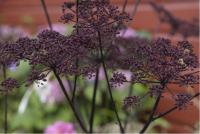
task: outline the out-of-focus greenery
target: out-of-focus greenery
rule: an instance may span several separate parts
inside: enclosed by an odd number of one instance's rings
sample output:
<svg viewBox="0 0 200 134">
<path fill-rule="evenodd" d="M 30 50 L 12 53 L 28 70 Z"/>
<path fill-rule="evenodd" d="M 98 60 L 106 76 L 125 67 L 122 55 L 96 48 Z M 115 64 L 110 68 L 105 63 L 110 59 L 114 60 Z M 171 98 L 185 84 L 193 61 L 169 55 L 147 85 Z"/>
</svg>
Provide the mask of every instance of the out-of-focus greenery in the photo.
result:
<svg viewBox="0 0 200 134">
<path fill-rule="evenodd" d="M 74 118 L 73 114 L 66 100 L 60 104 L 56 103 L 50 104 L 41 102 L 35 90 L 31 87 L 22 86 L 16 90 L 9 94 L 8 107 L 8 116 L 9 132 L 42 132 L 48 125 L 53 123 L 58 120 L 61 120 L 69 122 L 77 122 Z M 115 124 L 116 120 L 115 115 L 112 109 L 111 102 L 106 86 L 105 79 L 99 82 L 99 87 L 97 92 L 96 105 L 97 105 L 94 119 L 95 129 L 96 129 L 100 126 L 104 126 L 107 124 Z M 90 115 L 93 91 L 93 82 L 86 82 L 83 78 L 79 78 L 79 83 L 81 83 L 78 89 L 76 96 L 76 102 L 80 112 L 83 116 L 84 121 L 87 125 L 89 120 Z M 119 111 L 120 118 L 125 121 L 126 115 L 122 108 L 123 104 L 123 100 L 128 94 L 128 89 L 119 89 L 121 90 L 112 89 L 114 98 Z M 7 71 L 8 76 L 11 76 L 21 81 L 25 80 L 27 74 L 29 70 L 29 66 L 25 62 L 21 62 L 20 66 L 16 70 L 16 72 Z M 19 103 L 21 102 L 22 98 L 27 90 L 33 90 L 29 99 L 27 108 L 25 110 L 23 114 L 18 112 Z M 138 115 L 142 111 L 143 111 L 152 107 L 152 100 L 147 100 L 142 105 L 132 109 L 129 113 L 134 113 L 134 115 Z M 133 87 L 133 94 L 140 95 L 144 94 L 147 90 L 147 86 L 140 84 L 135 84 Z M 3 109 L 1 109 L 0 123 L 1 127 L 1 132 L 3 132 L 2 128 L 3 126 Z M 137 117 L 128 117 L 132 120 L 137 121 Z M 1 102 L 3 102 L 3 94 L 0 97 Z M 78 126 L 78 124 L 75 125 Z"/>
</svg>

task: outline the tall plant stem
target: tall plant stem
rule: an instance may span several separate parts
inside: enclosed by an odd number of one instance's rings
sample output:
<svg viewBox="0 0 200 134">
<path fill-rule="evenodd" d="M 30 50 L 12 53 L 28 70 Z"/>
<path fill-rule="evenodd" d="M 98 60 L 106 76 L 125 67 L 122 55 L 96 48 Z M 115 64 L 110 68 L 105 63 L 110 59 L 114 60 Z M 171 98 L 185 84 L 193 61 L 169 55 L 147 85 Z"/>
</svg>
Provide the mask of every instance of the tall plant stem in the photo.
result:
<svg viewBox="0 0 200 134">
<path fill-rule="evenodd" d="M 80 118 L 72 102 L 71 101 L 69 96 L 66 90 L 62 81 L 60 77 L 56 72 L 55 70 L 53 71 L 55 76 L 56 76 L 56 80 L 57 79 L 62 90 L 66 98 L 67 99 L 70 106 L 78 122 L 80 126 L 84 132 L 88 133 L 88 132 L 86 128 Z"/>
<path fill-rule="evenodd" d="M 41 3 L 46 17 L 50 30 L 54 29 L 52 27 L 52 25 L 51 20 L 49 15 L 47 9 L 45 2 L 45 0 L 41 0 Z"/>
<path fill-rule="evenodd" d="M 108 89 L 111 100 L 112 105 L 116 116 L 117 118 L 118 124 L 119 122 L 120 132 L 123 133 L 124 133 L 124 130 L 118 114 L 118 112 L 114 101 L 111 89 L 111 86 L 110 85 L 108 76 L 105 63 L 104 60 L 103 50 L 102 46 L 101 35 L 100 31 L 98 29 L 98 33 L 99 45 L 100 51 L 101 61 L 103 65 L 104 72 L 106 79 Z"/>
<path fill-rule="evenodd" d="M 53 69 L 54 74 L 56 77 L 63 92 L 70 105 L 71 108 L 80 126 L 85 133 L 86 133 L 88 132 L 86 128 L 83 123 L 78 114 L 78 112 L 77 112 L 75 107 L 71 101 L 71 100 L 68 95 L 67 91 L 65 89 L 64 84 L 63 84 L 61 79 L 60 78 L 58 74 L 57 74 L 55 69 Z M 41 0 L 41 2 L 46 18 L 47 19 L 50 30 L 54 30 L 52 28 L 52 24 L 49 16 L 45 2 L 45 0 Z"/>
<path fill-rule="evenodd" d="M 125 12 L 128 1 L 129 0 L 124 0 L 123 9 L 122 7 L 122 12 Z"/>
<path fill-rule="evenodd" d="M 136 0 L 136 3 L 133 11 L 131 15 L 132 19 L 134 17 L 137 11 L 137 9 L 141 1 L 142 0 Z"/>
<path fill-rule="evenodd" d="M 8 127 L 7 118 L 8 104 L 8 94 L 6 90 L 4 97 L 4 133 L 7 133 Z M 6 67 L 7 66 L 3 65 L 3 79 L 6 80 Z"/>
<path fill-rule="evenodd" d="M 129 120 L 130 115 L 127 111 L 126 113 L 126 117 L 124 123 L 124 130 L 125 132 L 128 122 L 128 118 Z M 133 83 L 131 83 L 129 89 L 128 96 L 131 96 L 132 95 L 132 91 L 134 90 L 132 90 L 133 86 Z"/>
<path fill-rule="evenodd" d="M 76 90 L 77 87 L 78 75 L 75 75 L 74 78 L 74 85 L 72 97 L 72 102 L 74 102 Z M 79 22 L 78 14 L 79 12 L 78 8 L 79 6 L 79 0 L 76 0 L 76 24 L 80 23 Z M 79 61 L 77 57 L 76 62 L 76 66 L 78 69 L 78 63 Z M 79 31 L 78 26 L 77 24 L 76 31 L 78 35 L 79 33 Z"/>
<path fill-rule="evenodd" d="M 98 79 L 99 75 L 99 68 L 97 68 L 96 73 L 94 85 L 94 89 L 93 93 L 92 104 L 91 112 L 90 121 L 90 126 L 89 133 L 93 133 L 93 127 L 94 117 L 96 106 L 96 96 L 98 85 L 99 77 Z"/>
<path fill-rule="evenodd" d="M 149 126 L 153 119 L 153 117 L 155 113 L 159 103 L 160 102 L 161 94 L 157 97 L 157 98 L 155 103 L 151 114 L 150 115 L 148 120 L 140 132 L 140 134 L 144 133 Z"/>
</svg>

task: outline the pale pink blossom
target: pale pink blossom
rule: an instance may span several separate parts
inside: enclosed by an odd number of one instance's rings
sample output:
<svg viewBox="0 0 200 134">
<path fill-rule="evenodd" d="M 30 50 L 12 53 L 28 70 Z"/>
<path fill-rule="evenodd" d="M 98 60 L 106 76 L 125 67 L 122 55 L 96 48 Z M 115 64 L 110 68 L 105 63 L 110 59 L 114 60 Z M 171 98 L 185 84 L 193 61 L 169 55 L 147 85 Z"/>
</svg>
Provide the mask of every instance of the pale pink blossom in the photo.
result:
<svg viewBox="0 0 200 134">
<path fill-rule="evenodd" d="M 53 124 L 48 126 L 45 131 L 44 133 L 47 134 L 76 134 L 76 131 L 73 124 L 72 123 L 68 123 L 63 121 L 58 121 Z"/>
</svg>

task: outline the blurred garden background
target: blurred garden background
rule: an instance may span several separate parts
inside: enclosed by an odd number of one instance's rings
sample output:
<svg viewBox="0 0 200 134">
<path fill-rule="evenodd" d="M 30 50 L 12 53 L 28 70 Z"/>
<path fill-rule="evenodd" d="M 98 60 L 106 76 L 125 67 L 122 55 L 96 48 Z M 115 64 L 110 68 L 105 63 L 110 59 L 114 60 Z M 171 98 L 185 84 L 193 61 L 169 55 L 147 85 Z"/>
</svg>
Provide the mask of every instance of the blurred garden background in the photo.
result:
<svg viewBox="0 0 200 134">
<path fill-rule="evenodd" d="M 56 80 L 50 75 L 47 82 L 45 82 L 43 86 L 40 86 L 36 83 L 28 87 L 22 85 L 19 90 L 15 90 L 9 94 L 8 104 L 8 132 L 25 133 L 29 132 L 42 133 L 49 130 L 46 129 L 67 129 L 72 133 L 79 132 L 76 122 L 70 109 L 64 97 Z M 15 41 L 19 37 L 30 36 L 35 37 L 37 33 L 43 29 L 48 28 L 47 22 L 42 8 L 40 0 L 0 0 L 0 40 L 3 42 L 7 42 Z M 172 36 L 171 32 L 172 30 L 169 23 L 162 23 L 159 19 L 158 14 L 149 3 L 150 0 L 142 0 L 124 36 L 139 36 L 150 40 L 157 37 L 165 37 L 169 38 L 174 42 L 176 42 L 184 39 L 181 33 L 175 32 Z M 195 98 L 193 104 L 184 110 L 176 110 L 169 114 L 163 118 L 158 120 L 151 125 L 148 132 L 155 132 L 192 133 L 199 132 L 199 99 Z M 145 102 L 142 107 L 139 106 L 130 110 L 128 113 L 123 110 L 123 99 L 128 96 L 129 89 L 129 85 L 125 85 L 125 86 L 113 89 L 113 95 L 119 110 L 119 114 L 122 119 L 126 121 L 126 115 L 130 114 L 127 127 L 128 132 L 138 132 L 142 127 L 147 115 L 151 110 L 154 102 L 152 98 L 148 98 Z M 99 75 L 101 79 L 99 89 L 97 93 L 97 107 L 94 120 L 95 128 L 99 132 L 115 132 L 118 126 L 113 123 L 115 120 L 115 116 L 112 111 L 107 108 L 111 106 L 110 101 L 106 88 L 105 77 L 102 70 Z M 176 17 L 182 20 L 199 25 L 199 0 L 152 0 L 157 4 L 162 6 L 170 12 Z M 76 94 L 77 100 L 76 102 L 79 106 L 79 111 L 83 116 L 84 123 L 88 124 L 89 115 L 91 107 L 94 79 L 88 79 L 79 78 L 78 91 Z M 62 3 L 70 0 L 46 0 L 48 11 L 53 24 L 53 29 L 63 34 L 68 35 L 72 32 L 73 26 L 69 24 L 63 24 L 58 21 L 62 13 L 61 7 Z M 23 81 L 30 70 L 29 65 L 23 61 L 18 68 L 15 64 L 14 64 L 7 69 L 7 74 L 19 80 Z M 165 111 L 174 105 L 173 101 L 165 94 L 160 103 L 157 112 Z M 134 95 L 141 95 L 148 90 L 148 86 L 139 83 L 131 87 Z M 186 38 L 193 44 L 193 46 L 196 54 L 199 55 L 199 36 L 190 36 Z M 191 90 L 190 88 L 182 88 L 171 85 L 175 92 L 179 92 L 184 91 L 192 93 L 196 93 L 199 89 L 199 85 L 196 85 L 195 90 Z M 0 100 L 1 104 L 0 113 L 0 132 L 3 132 L 3 95 L 0 94 Z M 126 10 L 127 12 L 131 13 L 137 1 L 138 0 L 129 0 Z M 123 6 L 124 0 L 112 0 L 112 3 L 118 5 L 121 9 Z M 70 86 L 72 86 L 69 81 L 65 80 L 65 86 L 68 87 L 68 92 L 70 92 Z M 0 79 L 2 79 L 2 72 L 0 72 Z M 73 80 L 73 78 L 68 78 L 68 80 Z"/>
</svg>

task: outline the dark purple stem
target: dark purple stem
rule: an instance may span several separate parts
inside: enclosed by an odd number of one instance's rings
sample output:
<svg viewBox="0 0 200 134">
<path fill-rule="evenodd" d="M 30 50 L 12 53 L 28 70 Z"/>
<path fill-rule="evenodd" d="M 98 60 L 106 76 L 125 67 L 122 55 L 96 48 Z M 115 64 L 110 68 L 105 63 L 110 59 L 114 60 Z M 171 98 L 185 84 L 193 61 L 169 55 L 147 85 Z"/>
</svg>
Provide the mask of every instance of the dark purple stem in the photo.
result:
<svg viewBox="0 0 200 134">
<path fill-rule="evenodd" d="M 74 80 L 74 85 L 72 97 L 72 102 L 74 102 L 75 95 L 77 86 L 78 75 L 75 75 Z M 76 23 L 78 27 L 79 17 L 78 19 L 78 15 L 79 9 L 78 11 L 79 4 L 79 0 L 76 0 Z M 76 66 L 78 69 L 78 57 L 76 60 Z M 79 30 L 77 26 L 76 28 L 77 32 L 77 34 L 79 34 Z"/>
<path fill-rule="evenodd" d="M 164 116 L 172 112 L 178 108 L 180 107 L 175 106 L 165 112 L 161 113 L 160 115 L 156 116 L 152 119 L 152 121 L 156 121 L 155 120 Z M 200 93 L 196 93 L 189 101 L 190 101 L 196 97 L 198 97 L 200 94 Z"/>
<path fill-rule="evenodd" d="M 99 45 L 100 51 L 101 61 L 103 65 L 104 72 L 106 79 L 108 89 L 111 100 L 112 105 L 116 116 L 117 118 L 118 124 L 119 122 L 120 132 L 123 133 L 124 133 L 124 129 L 121 123 L 118 113 L 115 103 L 113 97 L 110 84 L 109 81 L 108 74 L 107 73 L 106 66 L 104 61 L 103 48 L 102 47 L 101 34 L 99 30 L 97 31 L 98 33 Z"/>
<path fill-rule="evenodd" d="M 96 73 L 95 81 L 94 84 L 94 88 L 92 102 L 91 114 L 90 119 L 90 128 L 89 133 L 93 133 L 93 127 L 94 117 L 96 106 L 96 96 L 98 85 L 99 77 L 98 79 L 99 75 L 99 68 L 97 68 Z"/>
<path fill-rule="evenodd" d="M 128 1 L 129 0 L 124 0 L 123 9 L 122 7 L 122 12 L 125 12 Z"/>
<path fill-rule="evenodd" d="M 68 101 L 73 112 L 80 126 L 85 133 L 86 133 L 88 132 L 82 121 L 79 116 L 77 111 L 76 111 L 75 107 L 71 101 L 69 97 L 67 92 L 66 91 L 63 82 L 62 84 L 62 80 L 61 80 L 59 75 L 57 74 L 55 69 L 53 69 L 54 75 L 55 75 L 57 80 L 58 80 L 60 86 L 65 96 Z M 50 30 L 54 30 L 52 28 L 52 24 L 48 13 L 46 5 L 44 0 L 41 0 L 42 6 L 45 13 L 46 19 L 47 17 L 48 24 L 50 28 Z"/>
<path fill-rule="evenodd" d="M 144 133 L 149 126 L 153 119 L 153 117 L 155 113 L 159 103 L 161 97 L 161 93 L 157 98 L 154 106 L 151 114 L 150 115 L 149 119 L 148 120 L 140 132 L 140 134 Z"/>
<path fill-rule="evenodd" d="M 49 15 L 47 9 L 45 2 L 45 0 L 41 0 L 41 3 L 46 17 L 50 30 L 54 29 L 52 27 L 52 25 L 51 20 Z"/>
<path fill-rule="evenodd" d="M 6 90 L 4 97 L 4 133 L 7 133 L 8 126 L 7 119 L 8 103 L 8 94 Z M 3 65 L 3 79 L 6 80 L 6 67 L 7 66 Z"/>
<path fill-rule="evenodd" d="M 59 76 L 56 72 L 55 70 L 53 71 L 56 77 L 63 92 L 68 101 L 69 104 L 77 120 L 83 131 L 87 133 L 88 132 L 83 123 L 79 117 L 77 112 L 73 104 L 70 99 L 70 97 L 69 97 L 67 92 L 60 77 Z"/>
</svg>

